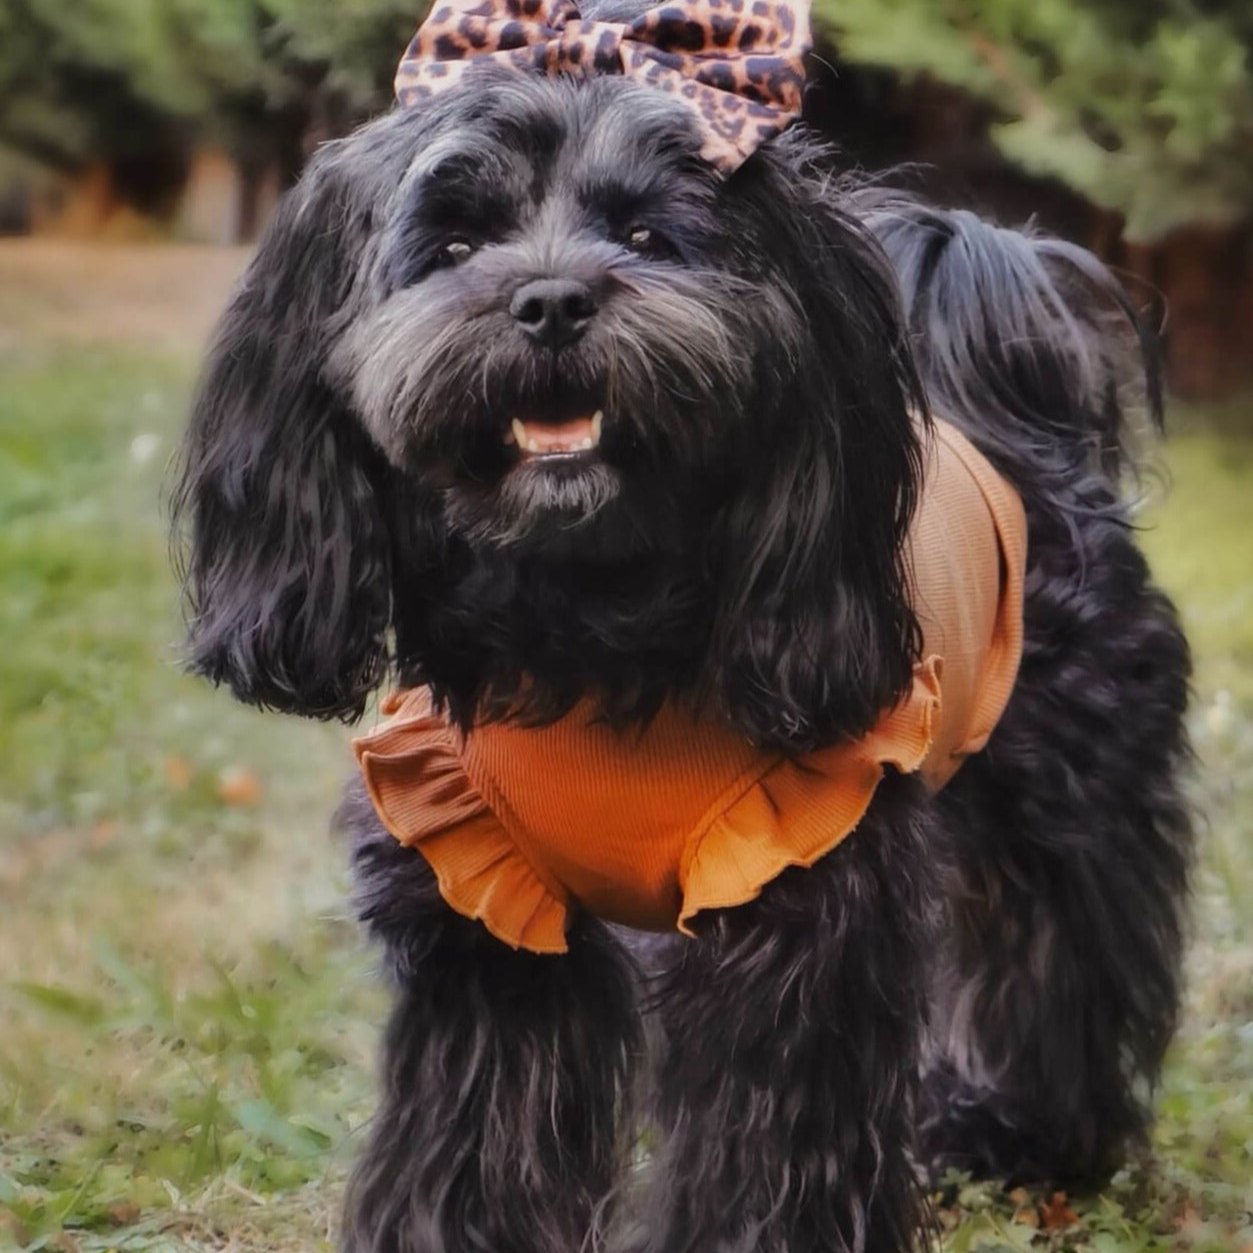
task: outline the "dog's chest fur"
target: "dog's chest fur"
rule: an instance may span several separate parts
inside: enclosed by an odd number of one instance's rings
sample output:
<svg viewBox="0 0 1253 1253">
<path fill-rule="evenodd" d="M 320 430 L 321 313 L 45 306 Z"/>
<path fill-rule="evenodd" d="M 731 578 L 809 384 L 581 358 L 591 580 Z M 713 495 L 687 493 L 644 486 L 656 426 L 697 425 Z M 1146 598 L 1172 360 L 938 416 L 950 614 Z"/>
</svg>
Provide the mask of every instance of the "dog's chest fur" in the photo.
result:
<svg viewBox="0 0 1253 1253">
<path fill-rule="evenodd" d="M 686 930 L 700 911 L 744 904 L 789 866 L 810 866 L 851 832 L 864 814 L 887 767 L 904 772 L 922 770 L 930 786 L 940 788 L 969 755 L 983 747 L 1009 697 L 1021 652 L 1025 526 L 1019 498 L 956 431 L 942 425 L 929 455 L 922 505 L 910 537 L 914 594 L 926 645 L 909 692 L 868 734 L 795 758 L 759 750 L 728 726 L 670 703 L 646 727 L 620 731 L 598 716 L 591 700 L 544 727 L 493 721 L 463 736 L 433 709 L 428 692 L 419 688 L 392 698 L 385 726 L 356 745 L 374 807 L 395 837 L 419 850 L 435 869 L 447 902 L 512 945 L 541 952 L 562 951 L 572 908 L 642 930 Z"/>
</svg>

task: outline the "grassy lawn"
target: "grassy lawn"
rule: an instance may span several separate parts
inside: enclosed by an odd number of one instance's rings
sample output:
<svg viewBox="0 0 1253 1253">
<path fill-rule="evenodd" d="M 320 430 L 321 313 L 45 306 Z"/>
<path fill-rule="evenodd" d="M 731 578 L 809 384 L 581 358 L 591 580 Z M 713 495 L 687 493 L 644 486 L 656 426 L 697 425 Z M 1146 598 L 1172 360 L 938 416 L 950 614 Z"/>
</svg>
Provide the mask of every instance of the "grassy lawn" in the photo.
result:
<svg viewBox="0 0 1253 1253">
<path fill-rule="evenodd" d="M 258 716 L 178 672 L 179 621 L 159 505 L 161 479 L 184 415 L 199 323 L 180 338 L 67 326 L 55 298 L 15 299 L 0 295 L 0 1249 L 113 1250 L 328 1250 L 341 1181 L 371 1104 L 370 1058 L 383 1007 L 344 905 L 342 858 L 325 825 L 351 760 L 345 731 Z M 1199 657 L 1194 732 L 1201 759 L 1195 791 L 1207 818 L 1187 1019 L 1167 1072 L 1153 1154 L 1094 1197 L 1012 1196 L 957 1180 L 938 1197 L 950 1253 L 971 1249 L 1253 1250 L 1249 1188 L 1253 1173 L 1253 836 L 1253 444 L 1194 414 L 1167 451 L 1171 494 L 1146 510 L 1146 537 L 1162 579 L 1181 600 Z M 149 311 L 160 284 L 135 296 Z"/>
</svg>

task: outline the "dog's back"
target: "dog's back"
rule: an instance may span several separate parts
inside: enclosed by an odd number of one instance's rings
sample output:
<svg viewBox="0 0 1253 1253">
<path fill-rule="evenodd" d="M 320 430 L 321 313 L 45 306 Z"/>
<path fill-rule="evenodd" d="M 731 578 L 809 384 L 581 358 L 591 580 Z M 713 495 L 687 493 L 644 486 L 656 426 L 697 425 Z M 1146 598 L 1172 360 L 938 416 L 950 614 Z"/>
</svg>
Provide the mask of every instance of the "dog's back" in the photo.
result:
<svg viewBox="0 0 1253 1253">
<path fill-rule="evenodd" d="M 1189 818 L 1176 781 L 1188 753 L 1184 723 L 1190 657 L 1172 605 L 1155 586 L 1133 536 L 1129 491 L 1137 472 L 1129 402 L 1137 396 L 1158 425 L 1162 404 L 1154 345 L 1115 278 L 1088 251 L 1034 232 L 1001 229 L 966 211 L 947 211 L 869 190 L 864 214 L 896 270 L 915 354 L 933 411 L 958 425 L 1022 494 L 1029 524 L 1024 655 L 1015 695 L 986 752 L 969 763 L 939 800 L 953 838 L 957 868 L 945 951 L 934 980 L 935 1022 L 924 1108 L 922 1153 L 935 1169 L 954 1166 L 1027 1178 L 1088 1178 L 1113 1168 L 1147 1124 L 1143 1098 L 1155 1079 L 1175 1022 L 1190 841 Z"/>
<path fill-rule="evenodd" d="M 1157 345 L 1115 277 L 1088 250 L 1028 228 L 1022 231 L 998 227 L 967 210 L 946 210 L 869 190 L 863 194 L 868 222 L 892 262 L 901 290 L 916 357 L 934 408 L 958 424 L 1025 494 L 1064 512 L 1107 508 L 1108 489 L 1135 468 L 1128 398 L 1142 400 L 1150 418 L 1160 427 L 1162 403 Z"/>
</svg>

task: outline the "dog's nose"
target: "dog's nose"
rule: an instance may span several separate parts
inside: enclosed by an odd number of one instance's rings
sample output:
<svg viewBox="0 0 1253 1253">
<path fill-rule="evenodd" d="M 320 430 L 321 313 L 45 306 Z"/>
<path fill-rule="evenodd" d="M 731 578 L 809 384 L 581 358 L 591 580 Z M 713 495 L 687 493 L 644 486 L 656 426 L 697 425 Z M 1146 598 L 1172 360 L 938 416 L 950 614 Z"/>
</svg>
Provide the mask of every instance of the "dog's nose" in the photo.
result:
<svg viewBox="0 0 1253 1253">
<path fill-rule="evenodd" d="M 511 315 L 532 339 L 554 351 L 575 341 L 581 336 L 597 312 L 598 303 L 592 289 L 582 281 L 562 279 L 543 279 L 526 283 L 515 292 L 510 305 Z"/>
</svg>

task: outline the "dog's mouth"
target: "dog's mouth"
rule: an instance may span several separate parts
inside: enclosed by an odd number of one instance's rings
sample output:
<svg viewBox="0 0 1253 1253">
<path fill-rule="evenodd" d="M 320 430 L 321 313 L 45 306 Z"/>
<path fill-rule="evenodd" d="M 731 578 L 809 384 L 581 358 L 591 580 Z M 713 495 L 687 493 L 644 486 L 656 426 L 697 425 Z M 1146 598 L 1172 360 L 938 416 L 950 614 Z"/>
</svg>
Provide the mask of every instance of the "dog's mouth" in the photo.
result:
<svg viewBox="0 0 1253 1253">
<path fill-rule="evenodd" d="M 501 440 L 517 462 L 566 462 L 592 458 L 598 455 L 604 431 L 605 421 L 604 410 L 593 402 L 582 400 L 527 407 L 514 412 Z"/>
</svg>

